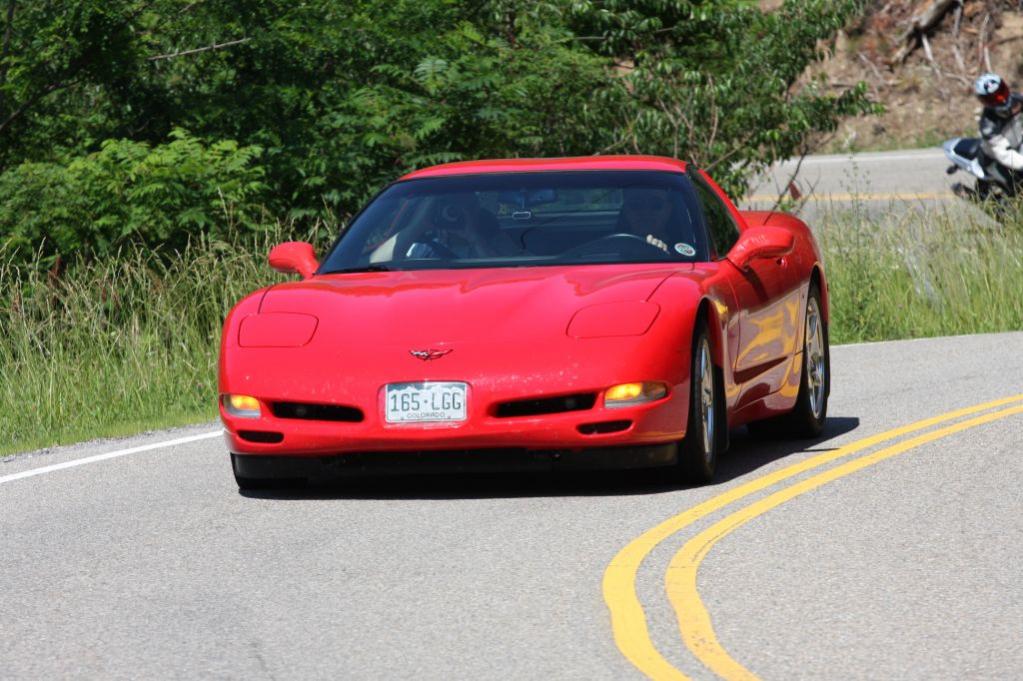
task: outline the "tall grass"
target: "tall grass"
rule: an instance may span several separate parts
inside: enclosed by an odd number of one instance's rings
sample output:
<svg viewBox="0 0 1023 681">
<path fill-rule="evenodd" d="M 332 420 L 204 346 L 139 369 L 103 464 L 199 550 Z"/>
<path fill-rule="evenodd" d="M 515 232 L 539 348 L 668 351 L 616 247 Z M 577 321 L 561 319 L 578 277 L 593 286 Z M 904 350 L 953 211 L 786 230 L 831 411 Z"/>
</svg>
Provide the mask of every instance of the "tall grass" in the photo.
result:
<svg viewBox="0 0 1023 681">
<path fill-rule="evenodd" d="M 0 253 L 0 453 L 215 418 L 216 364 L 222 318 L 245 293 L 280 279 L 264 264 L 267 247 L 286 236 L 278 230 L 256 244 L 193 243 L 183 253 L 159 255 L 139 249 L 125 250 L 105 262 L 75 263 L 61 276 L 5 264 Z M 977 212 L 903 212 L 879 219 L 860 209 L 814 220 L 825 255 L 831 295 L 833 343 L 1021 329 L 1023 323 L 1023 220 L 1002 228 Z"/>
<path fill-rule="evenodd" d="M 863 209 L 831 213 L 818 223 L 817 236 L 825 255 L 831 300 L 831 339 L 836 343 L 897 339 L 1017 330 L 1023 327 L 1023 216 L 1003 216 L 1004 226 L 973 208 L 954 205 L 946 209 L 892 210 L 879 217 Z"/>
<path fill-rule="evenodd" d="M 116 257 L 100 262 L 74 263 L 64 275 L 55 276 L 31 267 L 20 268 L 0 262 L 0 414 L 0 453 L 212 419 L 215 415 L 216 362 L 222 319 L 233 304 L 245 293 L 279 279 L 265 264 L 265 244 L 249 244 L 245 247 L 199 242 L 178 253 L 158 255 L 140 248 L 123 249 Z"/>
</svg>

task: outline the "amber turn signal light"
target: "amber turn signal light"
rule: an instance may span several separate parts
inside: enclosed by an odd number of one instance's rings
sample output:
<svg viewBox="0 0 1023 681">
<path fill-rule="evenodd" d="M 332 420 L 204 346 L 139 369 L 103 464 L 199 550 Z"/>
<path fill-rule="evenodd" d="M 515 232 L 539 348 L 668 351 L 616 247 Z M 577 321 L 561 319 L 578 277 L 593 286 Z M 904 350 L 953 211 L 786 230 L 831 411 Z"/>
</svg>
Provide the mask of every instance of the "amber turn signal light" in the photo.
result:
<svg viewBox="0 0 1023 681">
<path fill-rule="evenodd" d="M 222 403 L 226 412 L 233 416 L 241 418 L 258 418 L 261 414 L 260 402 L 254 397 L 245 395 L 225 394 L 222 398 Z"/>
<path fill-rule="evenodd" d="M 617 408 L 633 406 L 662 399 L 667 395 L 668 389 L 665 384 L 657 382 L 632 382 L 613 386 L 605 392 L 605 408 Z"/>
</svg>

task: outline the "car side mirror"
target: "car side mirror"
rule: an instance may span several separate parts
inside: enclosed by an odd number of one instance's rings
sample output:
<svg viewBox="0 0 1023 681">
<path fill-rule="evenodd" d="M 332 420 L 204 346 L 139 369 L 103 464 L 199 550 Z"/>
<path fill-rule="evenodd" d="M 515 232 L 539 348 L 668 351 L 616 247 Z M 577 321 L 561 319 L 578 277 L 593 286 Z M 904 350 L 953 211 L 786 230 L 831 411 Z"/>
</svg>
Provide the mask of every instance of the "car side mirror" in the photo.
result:
<svg viewBox="0 0 1023 681">
<path fill-rule="evenodd" d="M 794 236 L 789 230 L 778 227 L 764 226 L 750 228 L 743 232 L 737 242 L 728 254 L 726 258 L 742 271 L 748 269 L 752 261 L 758 259 L 778 258 L 790 254 L 794 248 L 795 243 Z"/>
<path fill-rule="evenodd" d="M 319 267 L 313 246 L 306 242 L 285 242 L 272 248 L 268 256 L 268 261 L 271 267 L 276 271 L 288 274 L 298 273 L 305 279 L 311 277 Z"/>
</svg>

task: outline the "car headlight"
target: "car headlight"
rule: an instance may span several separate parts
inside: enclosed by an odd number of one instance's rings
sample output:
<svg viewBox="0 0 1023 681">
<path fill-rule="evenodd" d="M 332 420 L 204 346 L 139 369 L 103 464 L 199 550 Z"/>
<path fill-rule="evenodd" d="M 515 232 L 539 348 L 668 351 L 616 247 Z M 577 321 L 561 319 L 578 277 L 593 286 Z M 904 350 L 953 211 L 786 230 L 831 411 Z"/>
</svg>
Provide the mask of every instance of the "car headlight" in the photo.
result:
<svg viewBox="0 0 1023 681">
<path fill-rule="evenodd" d="M 639 301 L 595 304 L 577 311 L 568 323 L 567 333 L 571 338 L 584 339 L 642 336 L 650 329 L 659 313 L 660 307 L 654 303 Z"/>
<path fill-rule="evenodd" d="M 259 418 L 261 414 L 261 408 L 259 400 L 252 396 L 232 394 L 226 394 L 222 396 L 222 403 L 226 412 L 232 416 L 243 418 Z"/>
<path fill-rule="evenodd" d="M 238 330 L 238 346 L 245 348 L 295 348 L 304 346 L 312 340 L 318 325 L 318 318 L 311 315 L 295 313 L 258 313 L 241 319 Z"/>
<path fill-rule="evenodd" d="M 668 388 L 666 384 L 658 382 L 632 382 L 613 386 L 605 391 L 605 408 L 620 408 L 638 405 L 662 399 L 668 394 Z"/>
</svg>

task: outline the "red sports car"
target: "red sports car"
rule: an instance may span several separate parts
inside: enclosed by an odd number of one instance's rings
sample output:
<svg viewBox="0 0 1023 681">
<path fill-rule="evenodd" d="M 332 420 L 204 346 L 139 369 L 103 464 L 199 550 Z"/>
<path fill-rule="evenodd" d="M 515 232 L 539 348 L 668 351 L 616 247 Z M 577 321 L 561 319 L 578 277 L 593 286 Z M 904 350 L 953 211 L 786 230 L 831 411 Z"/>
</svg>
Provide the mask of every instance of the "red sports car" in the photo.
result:
<svg viewBox="0 0 1023 681">
<path fill-rule="evenodd" d="M 225 320 L 220 359 L 220 408 L 238 486 L 251 489 L 285 481 L 377 471 L 669 466 L 695 481 L 710 481 L 730 428 L 749 423 L 752 430 L 803 436 L 818 435 L 825 420 L 830 384 L 827 283 L 820 253 L 806 224 L 785 213 L 739 211 L 706 173 L 675 159 L 639 156 L 568 158 L 451 163 L 414 172 L 387 187 L 358 214 L 325 256 L 318 260 L 311 245 L 292 241 L 273 248 L 268 259 L 276 270 L 300 274 L 301 280 L 260 289 L 239 302 Z"/>
</svg>

